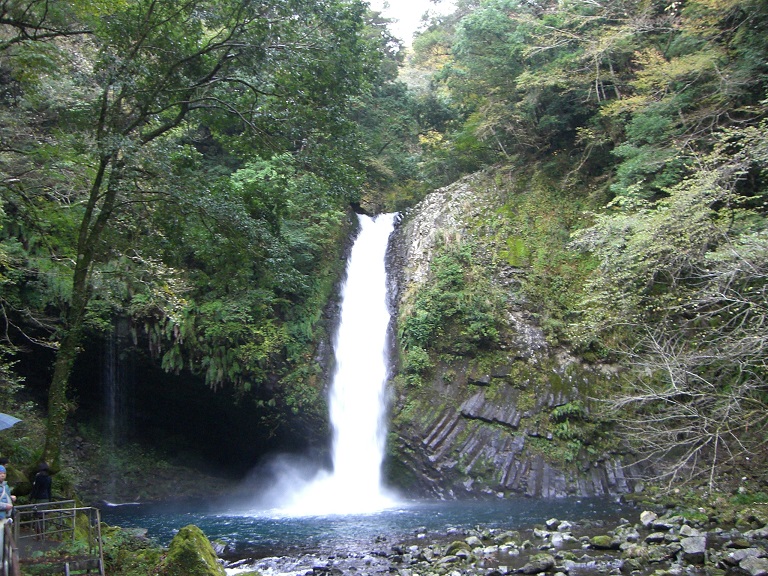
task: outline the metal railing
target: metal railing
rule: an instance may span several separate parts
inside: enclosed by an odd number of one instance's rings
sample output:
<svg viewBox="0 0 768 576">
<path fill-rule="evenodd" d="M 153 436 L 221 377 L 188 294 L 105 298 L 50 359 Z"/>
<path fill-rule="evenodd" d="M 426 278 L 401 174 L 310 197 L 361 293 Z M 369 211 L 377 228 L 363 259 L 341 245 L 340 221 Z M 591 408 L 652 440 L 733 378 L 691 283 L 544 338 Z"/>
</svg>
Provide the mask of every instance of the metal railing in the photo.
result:
<svg viewBox="0 0 768 576">
<path fill-rule="evenodd" d="M 3 531 L 2 564 L 2 569 L 0 572 L 3 576 L 20 576 L 20 569 L 18 556 L 11 526 L 11 524 L 6 522 L 3 526 Z"/>
<path fill-rule="evenodd" d="M 12 539 L 20 565 L 35 566 L 35 572 L 44 573 L 61 573 L 68 574 L 85 571 L 89 573 L 95 571 L 104 576 L 103 545 L 102 547 L 100 513 L 98 509 L 90 507 L 78 507 L 74 500 L 68 500 L 15 506 Z M 75 546 L 76 542 L 83 544 Z"/>
</svg>

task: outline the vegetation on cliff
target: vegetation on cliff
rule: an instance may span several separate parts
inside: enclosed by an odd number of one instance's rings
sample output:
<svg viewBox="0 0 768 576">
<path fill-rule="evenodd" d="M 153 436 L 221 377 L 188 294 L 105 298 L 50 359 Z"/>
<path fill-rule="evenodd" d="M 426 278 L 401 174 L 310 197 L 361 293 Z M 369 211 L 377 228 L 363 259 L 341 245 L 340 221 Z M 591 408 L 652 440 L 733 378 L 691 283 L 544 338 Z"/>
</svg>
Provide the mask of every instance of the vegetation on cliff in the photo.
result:
<svg viewBox="0 0 768 576">
<path fill-rule="evenodd" d="M 609 402 L 591 408 L 598 411 L 621 410 L 616 420 L 641 455 L 670 481 L 698 478 L 710 489 L 725 486 L 764 454 L 765 408 L 766 214 L 766 31 L 768 16 L 764 2 L 707 0 L 688 2 L 548 2 L 535 4 L 511 0 L 460 3 L 455 14 L 435 22 L 417 38 L 412 64 L 432 72 L 432 98 L 442 101 L 450 119 L 441 130 L 429 129 L 421 140 L 430 152 L 425 169 L 442 185 L 456 177 L 456 167 L 492 167 L 485 179 L 470 184 L 478 198 L 495 196 L 494 210 L 478 218 L 472 200 L 460 227 L 463 247 L 482 238 L 483 246 L 473 255 L 492 263 L 489 273 L 505 265 L 518 270 L 515 292 L 527 300 L 526 309 L 536 315 L 550 345 L 563 346 L 583 359 L 622 367 L 620 380 L 602 379 L 591 395 Z M 428 282 L 401 319 L 404 373 L 429 370 L 452 344 L 435 338 L 425 347 L 414 347 L 414 329 L 450 322 L 455 310 L 445 308 L 443 319 L 422 315 L 431 288 Z M 470 303 L 488 292 L 483 284 L 467 284 L 462 301 Z M 471 265 L 463 266 L 465 278 L 477 276 Z M 436 259 L 430 282 L 440 282 Z M 490 353 L 497 346 L 490 339 L 483 348 Z M 450 238 L 446 249 L 460 250 Z"/>
<path fill-rule="evenodd" d="M 342 269 L 344 249 L 353 227 L 349 208 L 406 209 L 435 189 L 482 170 L 478 186 L 498 200 L 490 211 L 471 203 L 464 235 L 445 237 L 430 266 L 433 283 L 411 299 L 399 325 L 403 378 L 415 388 L 429 371 L 463 357 L 480 366 L 509 343 L 509 299 L 537 321 L 549 346 L 562 347 L 583 361 L 621 366 L 621 379 L 601 379 L 592 393 L 623 414 L 617 421 L 649 462 L 672 458 L 669 480 L 704 477 L 711 488 L 763 455 L 766 420 L 766 217 L 768 6 L 759 0 L 595 1 L 461 0 L 454 14 L 429 23 L 413 44 L 406 84 L 395 79 L 403 55 L 379 16 L 357 1 L 279 2 L 128 0 L 112 3 L 17 0 L 0 5 L 0 194 L 3 226 L 0 247 L 0 301 L 3 313 L 3 396 L 25 399 L 23 377 L 50 380 L 45 448 L 37 451 L 20 442 L 5 449 L 29 459 L 57 458 L 65 419 L 74 409 L 71 370 L 86 338 L 110 335 L 118 318 L 128 319 L 134 343 L 167 371 L 198 375 L 214 388 L 230 388 L 253 405 L 266 438 L 278 436 L 292 417 L 322 423 L 323 343 L 328 336 L 327 310 Z M 577 425 L 600 427 L 573 403 L 571 411 L 549 415 L 563 441 L 574 443 Z M 44 367 L 17 362 L 31 356 L 56 359 Z M 502 268 L 513 273 L 509 283 L 498 283 L 492 274 Z"/>
</svg>

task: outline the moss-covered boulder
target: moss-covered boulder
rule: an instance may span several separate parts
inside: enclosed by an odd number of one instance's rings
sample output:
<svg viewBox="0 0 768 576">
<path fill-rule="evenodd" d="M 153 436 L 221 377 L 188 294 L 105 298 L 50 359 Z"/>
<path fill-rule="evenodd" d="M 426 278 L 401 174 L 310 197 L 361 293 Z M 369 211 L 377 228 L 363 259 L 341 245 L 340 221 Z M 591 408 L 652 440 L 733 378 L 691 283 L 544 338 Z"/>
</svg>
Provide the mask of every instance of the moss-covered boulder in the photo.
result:
<svg viewBox="0 0 768 576">
<path fill-rule="evenodd" d="M 158 576 L 226 576 L 225 570 L 217 561 L 217 557 L 209 541 L 200 528 L 194 525 L 188 525 L 181 529 L 171 542 L 166 556 L 159 567 Z"/>
<path fill-rule="evenodd" d="M 612 536 L 606 535 L 597 535 L 590 538 L 590 545 L 593 549 L 602 550 L 618 550 L 620 546 L 621 542 L 616 538 Z"/>
<path fill-rule="evenodd" d="M 530 557 L 529 561 L 521 568 L 518 571 L 524 574 L 537 574 L 549 571 L 553 569 L 555 565 L 555 559 L 552 555 L 545 553 L 539 553 L 541 554 L 536 554 Z"/>
<path fill-rule="evenodd" d="M 456 555 L 460 552 L 464 552 L 469 553 L 471 550 L 470 546 L 467 542 L 458 540 L 450 543 L 447 547 L 445 551 L 444 556 L 449 556 Z"/>
</svg>

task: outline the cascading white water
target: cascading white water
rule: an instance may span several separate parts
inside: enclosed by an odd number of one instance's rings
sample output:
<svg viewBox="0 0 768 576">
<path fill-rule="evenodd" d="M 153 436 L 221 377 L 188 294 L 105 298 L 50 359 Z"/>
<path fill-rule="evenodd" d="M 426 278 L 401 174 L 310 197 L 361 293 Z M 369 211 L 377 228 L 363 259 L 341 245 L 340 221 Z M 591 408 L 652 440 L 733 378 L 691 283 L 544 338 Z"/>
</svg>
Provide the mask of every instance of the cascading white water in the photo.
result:
<svg viewBox="0 0 768 576">
<path fill-rule="evenodd" d="M 289 514 L 308 515 L 360 513 L 380 510 L 395 503 L 394 498 L 383 489 L 381 483 L 381 467 L 384 455 L 386 434 L 385 418 L 387 366 L 387 333 L 390 317 L 388 307 L 385 259 L 389 236 L 393 230 L 395 214 L 386 214 L 373 218 L 358 215 L 361 229 L 353 245 L 347 268 L 347 278 L 342 291 L 341 316 L 335 346 L 336 369 L 329 399 L 330 419 L 333 427 L 332 472 L 320 472 L 309 483 L 283 492 L 284 503 L 279 509 Z"/>
</svg>

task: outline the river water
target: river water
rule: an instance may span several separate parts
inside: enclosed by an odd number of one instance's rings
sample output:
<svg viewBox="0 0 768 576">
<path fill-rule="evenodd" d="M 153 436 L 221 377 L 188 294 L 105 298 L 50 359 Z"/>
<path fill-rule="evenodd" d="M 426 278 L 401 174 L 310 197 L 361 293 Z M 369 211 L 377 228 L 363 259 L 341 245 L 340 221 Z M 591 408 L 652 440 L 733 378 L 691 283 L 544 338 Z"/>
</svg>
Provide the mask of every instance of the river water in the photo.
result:
<svg viewBox="0 0 768 576">
<path fill-rule="evenodd" d="M 544 523 L 551 518 L 573 521 L 594 520 L 612 521 L 622 516 L 636 515 L 632 508 L 609 497 L 582 499 L 571 498 L 553 499 L 533 499 L 520 497 L 479 501 L 405 501 L 388 509 L 362 514 L 331 514 L 311 516 L 286 516 L 279 510 L 249 510 L 223 503 L 197 501 L 116 506 L 103 509 L 102 518 L 106 524 L 147 529 L 147 535 L 162 544 L 167 544 L 181 527 L 194 524 L 201 528 L 208 538 L 226 543 L 229 557 L 260 558 L 268 556 L 299 556 L 305 554 L 330 555 L 359 550 L 374 550 L 381 541 L 395 542 L 416 539 L 430 540 L 477 527 L 505 530 L 520 530 Z"/>
</svg>

